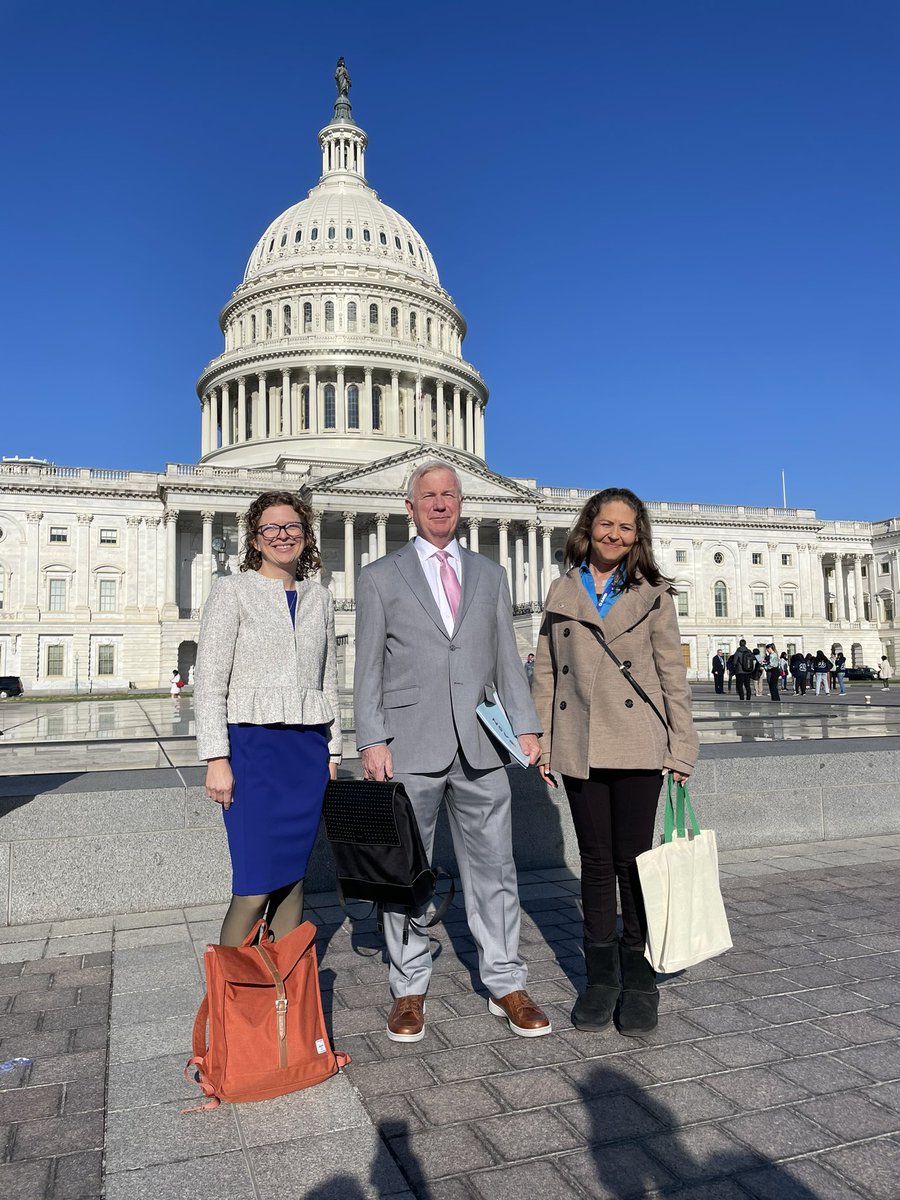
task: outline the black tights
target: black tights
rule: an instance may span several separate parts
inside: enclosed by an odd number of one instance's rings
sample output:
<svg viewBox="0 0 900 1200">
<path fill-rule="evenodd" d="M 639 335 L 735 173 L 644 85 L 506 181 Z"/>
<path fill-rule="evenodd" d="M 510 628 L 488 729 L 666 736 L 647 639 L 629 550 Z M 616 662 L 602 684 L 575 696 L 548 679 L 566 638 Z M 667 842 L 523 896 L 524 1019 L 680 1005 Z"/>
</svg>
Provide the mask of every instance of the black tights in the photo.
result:
<svg viewBox="0 0 900 1200">
<path fill-rule="evenodd" d="M 660 771 L 628 771 L 591 769 L 589 780 L 581 780 L 563 776 L 580 850 L 582 874 L 581 880 L 585 941 L 591 945 L 615 941 L 617 915 L 616 892 L 617 880 L 623 920 L 623 944 L 642 948 L 646 938 L 646 919 L 635 859 L 637 855 L 651 848 L 655 818 L 662 780 Z"/>
<path fill-rule="evenodd" d="M 304 881 L 302 879 L 293 884 L 289 884 L 271 893 L 245 896 L 233 895 L 224 919 L 220 936 L 220 944 L 226 946 L 240 946 L 260 919 L 265 916 L 276 941 L 298 926 L 302 922 Z"/>
</svg>

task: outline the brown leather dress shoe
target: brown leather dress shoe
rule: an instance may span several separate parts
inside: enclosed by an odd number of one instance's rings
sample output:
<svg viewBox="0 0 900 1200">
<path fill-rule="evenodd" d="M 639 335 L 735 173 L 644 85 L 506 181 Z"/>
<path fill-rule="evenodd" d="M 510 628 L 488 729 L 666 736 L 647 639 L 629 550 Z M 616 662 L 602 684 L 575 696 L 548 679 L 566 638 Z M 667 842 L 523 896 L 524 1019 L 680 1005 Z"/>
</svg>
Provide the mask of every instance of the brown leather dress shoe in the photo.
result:
<svg viewBox="0 0 900 1200">
<path fill-rule="evenodd" d="M 395 998 L 389 1015 L 386 1029 L 388 1038 L 397 1042 L 418 1042 L 424 1037 L 424 1015 L 425 999 L 424 995 L 406 995 Z"/>
<path fill-rule="evenodd" d="M 531 999 L 525 990 L 518 990 L 500 998 L 489 998 L 488 1009 L 491 1014 L 507 1018 L 511 1031 L 523 1037 L 536 1037 L 552 1032 L 552 1026 L 549 1018 Z"/>
</svg>

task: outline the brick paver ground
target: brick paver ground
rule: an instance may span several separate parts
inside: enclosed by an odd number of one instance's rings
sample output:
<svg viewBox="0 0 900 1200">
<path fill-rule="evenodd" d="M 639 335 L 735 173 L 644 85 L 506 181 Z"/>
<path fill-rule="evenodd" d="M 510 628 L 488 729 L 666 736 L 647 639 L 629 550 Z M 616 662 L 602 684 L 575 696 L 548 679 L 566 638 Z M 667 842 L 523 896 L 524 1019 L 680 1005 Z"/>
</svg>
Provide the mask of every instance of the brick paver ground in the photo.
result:
<svg viewBox="0 0 900 1200">
<path fill-rule="evenodd" d="M 184 910 L 4 931 L 0 947 L 1 1058 L 32 1057 L 34 1066 L 0 1073 L 1 1196 L 6 1200 L 99 1197 L 99 1107 L 106 1088 L 105 1195 L 108 1200 L 190 1196 L 194 1200 L 364 1200 L 482 1200 L 678 1196 L 681 1200 L 894 1199 L 900 1190 L 900 836 L 722 854 L 723 885 L 735 944 L 733 952 L 662 983 L 661 1027 L 645 1039 L 573 1031 L 568 1014 L 583 971 L 577 883 L 565 869 L 522 874 L 523 948 L 530 965 L 529 991 L 552 1013 L 555 1032 L 539 1039 L 519 1039 L 485 1009 L 462 911 L 456 909 L 438 937 L 425 1040 L 398 1046 L 383 1035 L 389 999 L 377 934 L 364 924 L 351 930 L 329 896 L 312 897 L 309 915 L 319 926 L 323 992 L 336 1046 L 351 1051 L 354 1064 L 323 1086 L 274 1101 L 182 1115 L 198 1090 L 181 1079 L 194 1011 L 202 993 L 200 961 L 204 944 L 217 935 L 220 909 Z M 109 963 L 102 956 L 111 943 L 114 960 L 107 1070 L 104 1074 Z"/>
</svg>

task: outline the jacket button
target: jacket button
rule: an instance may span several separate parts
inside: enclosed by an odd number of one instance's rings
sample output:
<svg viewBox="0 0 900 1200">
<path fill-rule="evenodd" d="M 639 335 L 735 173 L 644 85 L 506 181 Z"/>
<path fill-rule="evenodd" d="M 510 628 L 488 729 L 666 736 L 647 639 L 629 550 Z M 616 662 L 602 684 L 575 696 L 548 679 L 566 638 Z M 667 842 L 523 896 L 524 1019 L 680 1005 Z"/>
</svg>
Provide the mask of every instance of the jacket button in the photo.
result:
<svg viewBox="0 0 900 1200">
<path fill-rule="evenodd" d="M 568 665 L 564 665 L 562 669 L 562 674 L 565 674 L 564 675 L 569 673 L 569 669 Z"/>
<path fill-rule="evenodd" d="M 634 702 L 632 699 L 628 698 L 625 702 L 625 707 L 628 708 L 632 708 L 634 704 Z"/>
<path fill-rule="evenodd" d="M 623 665 L 626 669 L 630 669 L 632 665 L 631 661 L 628 660 L 624 660 Z"/>
<path fill-rule="evenodd" d="M 567 626 L 563 631 L 563 636 L 566 637 L 570 636 L 570 630 Z"/>
<path fill-rule="evenodd" d="M 565 710 L 567 706 L 567 702 L 566 701 L 562 701 L 559 705 L 560 710 Z"/>
</svg>

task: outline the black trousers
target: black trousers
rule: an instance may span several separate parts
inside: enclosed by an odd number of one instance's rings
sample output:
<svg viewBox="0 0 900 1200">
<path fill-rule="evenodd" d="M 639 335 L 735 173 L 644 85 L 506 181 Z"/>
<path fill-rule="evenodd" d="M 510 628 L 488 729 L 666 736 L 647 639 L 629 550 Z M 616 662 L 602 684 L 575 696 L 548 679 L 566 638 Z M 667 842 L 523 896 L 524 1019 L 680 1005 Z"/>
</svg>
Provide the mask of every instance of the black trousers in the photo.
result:
<svg viewBox="0 0 900 1200">
<path fill-rule="evenodd" d="M 715 694 L 724 694 L 724 688 L 723 684 L 724 678 L 724 674 L 714 674 Z"/>
<path fill-rule="evenodd" d="M 771 700 L 780 702 L 779 681 L 779 669 L 768 669 L 768 682 Z"/>
<path fill-rule="evenodd" d="M 643 947 L 646 939 L 646 920 L 635 857 L 652 846 L 655 817 L 663 776 L 660 771 L 626 771 L 593 769 L 587 781 L 563 776 L 579 846 L 581 861 L 581 886 L 584 915 L 584 934 L 586 942 L 593 944 L 609 943 L 615 939 L 617 919 L 616 887 L 617 882 L 623 922 L 622 941 L 628 946 Z"/>
<path fill-rule="evenodd" d="M 737 692 L 739 699 L 743 699 L 750 700 L 750 683 L 751 677 L 749 674 L 740 672 L 736 674 Z"/>
</svg>

